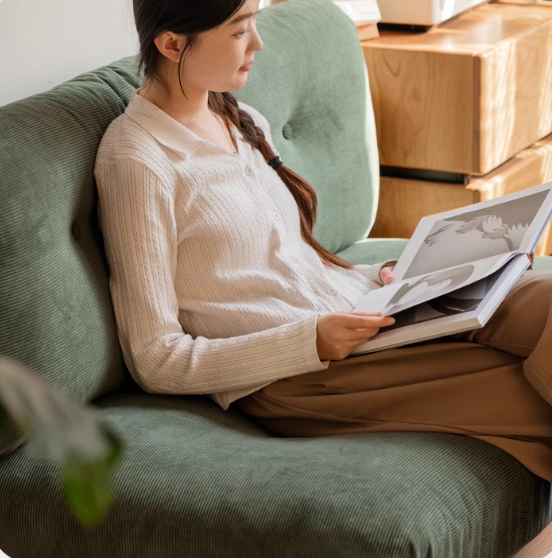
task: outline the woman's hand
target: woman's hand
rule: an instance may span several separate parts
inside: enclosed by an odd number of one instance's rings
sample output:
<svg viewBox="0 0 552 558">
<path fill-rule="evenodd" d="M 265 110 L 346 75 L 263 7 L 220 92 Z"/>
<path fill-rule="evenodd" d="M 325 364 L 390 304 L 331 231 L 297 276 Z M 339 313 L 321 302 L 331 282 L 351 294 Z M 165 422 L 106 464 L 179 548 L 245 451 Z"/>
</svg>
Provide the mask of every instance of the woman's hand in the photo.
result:
<svg viewBox="0 0 552 558">
<path fill-rule="evenodd" d="M 319 314 L 317 321 L 317 338 L 316 343 L 319 360 L 340 360 L 346 358 L 356 346 L 366 342 L 376 335 L 381 327 L 392 325 L 396 320 L 391 317 L 383 317 L 382 312 L 372 313 L 340 311 L 336 313 Z"/>
<path fill-rule="evenodd" d="M 389 283 L 393 280 L 394 274 L 393 276 L 393 272 L 395 265 L 396 264 L 391 264 L 393 265 L 386 266 L 381 268 L 380 273 L 380 278 L 384 284 L 384 285 Z"/>
</svg>

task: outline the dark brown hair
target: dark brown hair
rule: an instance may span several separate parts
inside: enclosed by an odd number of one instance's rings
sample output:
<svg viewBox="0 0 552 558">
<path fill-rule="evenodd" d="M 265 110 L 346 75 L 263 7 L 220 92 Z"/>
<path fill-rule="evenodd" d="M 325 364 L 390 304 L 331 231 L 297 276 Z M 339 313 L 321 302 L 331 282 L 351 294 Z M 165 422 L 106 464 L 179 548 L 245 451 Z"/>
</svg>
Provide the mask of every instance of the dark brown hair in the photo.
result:
<svg viewBox="0 0 552 558">
<path fill-rule="evenodd" d="M 154 41 L 158 36 L 167 31 L 186 36 L 187 40 L 179 61 L 179 79 L 182 92 L 186 96 L 182 86 L 181 67 L 184 55 L 195 47 L 199 34 L 219 26 L 240 9 L 246 0 L 133 0 L 134 18 L 139 39 L 140 51 L 138 63 L 138 70 L 144 69 L 145 78 L 158 81 L 168 89 L 168 85 L 160 71 L 161 54 Z M 333 264 L 346 269 L 353 269 L 352 265 L 327 250 L 313 238 L 312 230 L 316 220 L 317 200 L 316 191 L 303 179 L 282 163 L 276 171 L 295 199 L 299 210 L 302 238 L 315 249 L 324 264 L 329 265 Z M 208 92 L 208 106 L 212 111 L 221 116 L 228 126 L 228 120 L 240 129 L 246 141 L 259 150 L 267 162 L 273 159 L 275 154 L 266 139 L 262 130 L 256 126 L 251 116 L 244 110 L 240 109 L 234 96 L 229 92 Z"/>
</svg>

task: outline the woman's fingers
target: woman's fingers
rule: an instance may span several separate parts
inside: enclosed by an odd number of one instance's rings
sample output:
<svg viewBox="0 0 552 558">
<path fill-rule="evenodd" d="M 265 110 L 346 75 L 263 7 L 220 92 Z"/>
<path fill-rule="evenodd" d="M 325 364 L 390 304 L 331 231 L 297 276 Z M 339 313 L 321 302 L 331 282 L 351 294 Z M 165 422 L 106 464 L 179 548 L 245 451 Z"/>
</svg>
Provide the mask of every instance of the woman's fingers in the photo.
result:
<svg viewBox="0 0 552 558">
<path fill-rule="evenodd" d="M 384 317 L 381 312 L 372 314 L 362 313 L 364 315 L 359 315 L 360 313 L 349 314 L 346 319 L 340 320 L 340 326 L 351 329 L 361 329 L 373 327 L 383 327 L 391 325 L 395 322 L 395 319 L 391 317 Z"/>
<path fill-rule="evenodd" d="M 361 328 L 355 329 L 355 335 L 348 340 L 354 343 L 358 344 L 366 342 L 372 338 L 380 332 L 381 327 L 369 327 L 367 328 Z M 391 325 L 390 323 L 386 325 Z"/>
</svg>

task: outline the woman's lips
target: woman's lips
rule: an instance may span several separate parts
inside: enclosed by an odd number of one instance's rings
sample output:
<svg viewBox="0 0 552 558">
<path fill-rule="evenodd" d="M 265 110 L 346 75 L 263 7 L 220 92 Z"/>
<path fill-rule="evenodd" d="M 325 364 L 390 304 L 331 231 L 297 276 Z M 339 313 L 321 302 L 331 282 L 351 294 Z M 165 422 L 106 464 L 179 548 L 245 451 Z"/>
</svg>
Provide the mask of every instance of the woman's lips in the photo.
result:
<svg viewBox="0 0 552 558">
<path fill-rule="evenodd" d="M 251 67 L 252 63 L 253 62 L 249 63 L 250 64 L 241 68 L 240 69 L 240 70 L 245 71 L 249 71 Z"/>
</svg>

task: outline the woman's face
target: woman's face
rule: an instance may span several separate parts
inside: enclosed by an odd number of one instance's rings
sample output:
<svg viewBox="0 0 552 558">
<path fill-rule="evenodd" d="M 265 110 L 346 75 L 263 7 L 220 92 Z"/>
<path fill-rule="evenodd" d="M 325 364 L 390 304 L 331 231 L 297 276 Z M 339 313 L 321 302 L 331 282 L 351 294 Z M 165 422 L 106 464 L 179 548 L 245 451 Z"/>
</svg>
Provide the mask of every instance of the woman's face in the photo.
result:
<svg viewBox="0 0 552 558">
<path fill-rule="evenodd" d="M 239 11 L 218 27 L 199 36 L 197 45 L 184 58 L 182 74 L 182 81 L 185 91 L 187 86 L 202 90 L 220 92 L 240 90 L 247 82 L 248 72 L 241 69 L 253 60 L 255 52 L 262 50 L 263 43 L 256 29 L 255 17 L 260 4 L 259 0 L 246 0 Z M 255 66 L 253 62 L 251 69 Z"/>
</svg>

